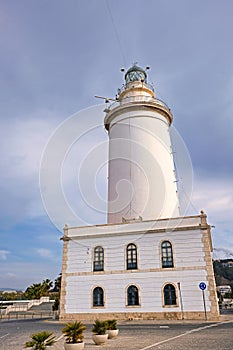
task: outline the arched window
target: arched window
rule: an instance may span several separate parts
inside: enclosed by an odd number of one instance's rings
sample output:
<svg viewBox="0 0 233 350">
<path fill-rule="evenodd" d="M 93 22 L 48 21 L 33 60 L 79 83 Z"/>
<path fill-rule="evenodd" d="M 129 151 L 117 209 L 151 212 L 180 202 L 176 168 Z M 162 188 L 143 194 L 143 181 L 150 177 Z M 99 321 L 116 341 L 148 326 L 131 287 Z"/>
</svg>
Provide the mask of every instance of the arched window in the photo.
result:
<svg viewBox="0 0 233 350">
<path fill-rule="evenodd" d="M 94 248 L 94 256 L 93 267 L 93 271 L 104 271 L 104 251 L 103 247 L 99 246 L 98 246 Z"/>
<path fill-rule="evenodd" d="M 127 270 L 137 269 L 137 249 L 135 244 L 130 243 L 127 247 Z"/>
<path fill-rule="evenodd" d="M 93 294 L 93 306 L 97 307 L 100 306 L 104 306 L 104 293 L 102 288 L 100 287 L 96 287 L 95 289 L 94 287 Z"/>
<path fill-rule="evenodd" d="M 166 284 L 164 287 L 164 305 L 175 305 L 177 304 L 176 297 L 176 292 L 175 287 L 171 284 Z"/>
<path fill-rule="evenodd" d="M 174 267 L 173 261 L 173 257 L 172 246 L 170 242 L 168 241 L 163 241 L 161 245 L 161 249 L 162 265 L 163 268 L 167 268 Z"/>
<path fill-rule="evenodd" d="M 138 288 L 136 286 L 132 285 L 128 287 L 127 292 L 127 302 L 128 306 L 130 306 L 139 305 L 139 301 Z"/>
</svg>

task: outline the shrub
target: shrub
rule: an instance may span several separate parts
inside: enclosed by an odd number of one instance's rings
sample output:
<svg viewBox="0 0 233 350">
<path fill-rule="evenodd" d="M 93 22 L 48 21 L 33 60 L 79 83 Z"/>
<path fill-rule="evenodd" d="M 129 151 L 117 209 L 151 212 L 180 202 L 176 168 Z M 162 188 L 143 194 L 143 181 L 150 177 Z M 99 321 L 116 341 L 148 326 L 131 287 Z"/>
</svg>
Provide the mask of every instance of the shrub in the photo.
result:
<svg viewBox="0 0 233 350">
<path fill-rule="evenodd" d="M 101 321 L 98 319 L 96 319 L 93 325 L 92 332 L 95 334 L 102 335 L 106 334 L 107 326 L 106 321 Z"/>
<path fill-rule="evenodd" d="M 55 342 L 55 337 L 53 336 L 53 332 L 42 331 L 31 335 L 31 338 L 32 340 L 25 343 L 25 348 L 31 348 L 35 350 L 45 350 L 47 346 L 52 346 Z"/>
<path fill-rule="evenodd" d="M 62 330 L 62 331 L 65 336 L 67 344 L 68 343 L 79 343 L 83 341 L 84 335 L 83 337 L 83 333 L 86 329 L 86 326 L 81 322 L 74 321 L 76 322 L 69 323 L 68 322 Z"/>
<path fill-rule="evenodd" d="M 112 319 L 110 320 L 106 320 L 106 325 L 108 330 L 116 330 L 117 328 L 117 321 L 116 319 Z"/>
</svg>

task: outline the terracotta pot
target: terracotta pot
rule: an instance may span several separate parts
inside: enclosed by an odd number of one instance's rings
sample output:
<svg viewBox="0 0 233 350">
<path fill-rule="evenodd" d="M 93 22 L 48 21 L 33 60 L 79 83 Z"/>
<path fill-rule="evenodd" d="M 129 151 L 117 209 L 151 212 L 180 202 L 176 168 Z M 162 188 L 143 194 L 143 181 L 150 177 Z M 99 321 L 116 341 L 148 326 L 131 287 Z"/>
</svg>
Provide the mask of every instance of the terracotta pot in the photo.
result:
<svg viewBox="0 0 233 350">
<path fill-rule="evenodd" d="M 108 339 L 110 339 L 114 338 L 118 335 L 119 331 L 118 329 L 114 330 L 107 330 L 106 332 L 108 335 Z"/>
<path fill-rule="evenodd" d="M 92 338 L 95 344 L 97 345 L 101 345 L 105 344 L 108 338 L 108 334 L 101 335 L 93 334 Z"/>
<path fill-rule="evenodd" d="M 64 343 L 64 346 L 65 350 L 83 350 L 84 348 L 84 342 L 80 342 L 82 343 Z"/>
</svg>

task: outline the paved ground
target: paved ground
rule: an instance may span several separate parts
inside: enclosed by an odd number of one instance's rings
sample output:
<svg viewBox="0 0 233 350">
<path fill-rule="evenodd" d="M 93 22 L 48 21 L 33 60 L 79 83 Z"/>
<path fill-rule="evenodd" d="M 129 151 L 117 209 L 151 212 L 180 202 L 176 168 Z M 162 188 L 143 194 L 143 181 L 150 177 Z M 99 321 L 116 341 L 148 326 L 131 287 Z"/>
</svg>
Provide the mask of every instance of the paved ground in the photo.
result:
<svg viewBox="0 0 233 350">
<path fill-rule="evenodd" d="M 119 336 L 115 339 L 110 340 L 100 349 L 108 350 L 112 349 L 127 350 L 184 350 L 204 349 L 219 350 L 233 350 L 233 315 L 223 315 L 220 322 L 214 323 L 205 322 L 171 321 L 164 322 L 156 321 L 129 321 L 119 323 Z M 50 320 L 46 321 L 38 320 L 24 320 L 20 321 L 0 321 L 0 350 L 23 350 L 25 341 L 29 340 L 30 334 L 43 330 L 53 331 L 58 338 L 62 335 L 61 331 L 63 324 Z M 88 329 L 85 333 L 85 350 L 97 349 L 92 340 L 91 325 L 88 325 Z M 63 344 L 64 340 L 60 339 L 54 346 L 47 349 L 55 350 L 59 350 L 63 349 Z"/>
</svg>

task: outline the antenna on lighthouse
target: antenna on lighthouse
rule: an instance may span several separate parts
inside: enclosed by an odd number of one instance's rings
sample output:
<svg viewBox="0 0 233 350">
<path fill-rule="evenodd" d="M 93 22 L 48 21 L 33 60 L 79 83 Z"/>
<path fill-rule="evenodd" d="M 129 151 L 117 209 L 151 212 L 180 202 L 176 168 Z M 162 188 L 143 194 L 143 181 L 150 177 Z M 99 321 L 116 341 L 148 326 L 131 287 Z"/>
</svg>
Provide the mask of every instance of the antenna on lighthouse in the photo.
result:
<svg viewBox="0 0 233 350">
<path fill-rule="evenodd" d="M 105 101 L 105 103 L 109 103 L 109 101 L 117 101 L 117 99 L 110 98 L 101 96 L 94 95 L 96 96 L 93 97 L 97 98 L 106 100 Z"/>
</svg>

